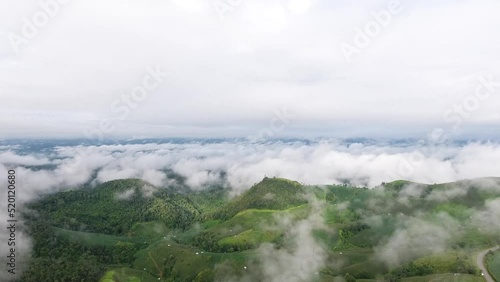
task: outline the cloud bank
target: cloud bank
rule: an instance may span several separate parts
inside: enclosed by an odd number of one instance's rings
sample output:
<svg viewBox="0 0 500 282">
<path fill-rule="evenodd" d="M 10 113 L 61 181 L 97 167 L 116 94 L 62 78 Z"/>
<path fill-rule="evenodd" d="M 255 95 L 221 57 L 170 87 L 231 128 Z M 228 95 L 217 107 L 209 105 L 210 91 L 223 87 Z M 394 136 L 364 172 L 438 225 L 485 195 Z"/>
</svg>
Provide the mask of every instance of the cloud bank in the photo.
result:
<svg viewBox="0 0 500 282">
<path fill-rule="evenodd" d="M 327 184 L 348 182 L 357 186 L 375 187 L 381 183 L 399 179 L 404 179 L 421 183 L 440 183 L 472 178 L 498 176 L 500 153 L 500 145 L 496 143 L 471 143 L 463 145 L 442 145 L 438 147 L 415 145 L 373 144 L 349 143 L 333 140 L 287 142 L 278 140 L 258 143 L 228 140 L 217 142 L 157 143 L 91 146 L 55 146 L 51 152 L 26 155 L 19 149 L 4 148 L 0 153 L 0 172 L 5 174 L 8 169 L 16 169 L 27 200 L 34 195 L 59 189 L 77 187 L 86 183 L 97 184 L 115 179 L 130 178 L 141 178 L 157 186 L 171 185 L 175 180 L 169 178 L 167 171 L 180 175 L 191 189 L 202 189 L 208 185 L 222 181 L 237 194 L 247 189 L 267 175 L 288 178 L 307 184 Z M 436 198 L 445 198 L 453 195 L 435 195 Z"/>
</svg>

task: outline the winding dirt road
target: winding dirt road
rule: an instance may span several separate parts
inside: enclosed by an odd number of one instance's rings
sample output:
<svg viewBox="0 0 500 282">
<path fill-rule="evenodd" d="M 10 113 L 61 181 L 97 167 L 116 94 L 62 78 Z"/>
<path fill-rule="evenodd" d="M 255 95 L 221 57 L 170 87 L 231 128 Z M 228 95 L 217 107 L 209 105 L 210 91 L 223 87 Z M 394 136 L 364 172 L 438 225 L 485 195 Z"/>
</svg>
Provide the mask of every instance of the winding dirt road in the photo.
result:
<svg viewBox="0 0 500 282">
<path fill-rule="evenodd" d="M 483 276 L 487 282 L 495 282 L 495 281 L 491 276 L 487 270 L 486 266 L 484 264 L 484 259 L 486 255 L 489 251 L 495 251 L 499 249 L 500 247 L 498 246 L 496 246 L 496 247 L 485 250 L 480 253 L 477 258 L 477 264 L 481 270 L 483 274 Z"/>
</svg>

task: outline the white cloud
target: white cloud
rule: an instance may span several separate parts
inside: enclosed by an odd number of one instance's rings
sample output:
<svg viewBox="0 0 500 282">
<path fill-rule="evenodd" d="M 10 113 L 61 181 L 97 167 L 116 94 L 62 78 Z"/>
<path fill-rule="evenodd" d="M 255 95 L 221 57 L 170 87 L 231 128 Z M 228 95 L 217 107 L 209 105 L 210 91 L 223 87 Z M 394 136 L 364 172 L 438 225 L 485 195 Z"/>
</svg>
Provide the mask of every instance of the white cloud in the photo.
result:
<svg viewBox="0 0 500 282">
<path fill-rule="evenodd" d="M 172 143 L 61 147 L 50 153 L 27 156 L 20 155 L 11 150 L 0 151 L 2 165 L 18 169 L 27 191 L 37 192 L 49 191 L 59 188 L 75 187 L 92 180 L 92 176 L 96 175 L 95 182 L 103 182 L 115 179 L 130 178 L 141 178 L 157 186 L 170 185 L 172 180 L 167 178 L 164 170 L 169 169 L 185 178 L 188 185 L 195 189 L 201 189 L 207 185 L 219 181 L 221 173 L 225 173 L 225 180 L 232 189 L 237 194 L 258 182 L 266 175 L 287 178 L 308 184 L 324 184 L 341 183 L 348 179 L 353 185 L 373 187 L 385 182 L 401 179 L 427 184 L 450 182 L 467 178 L 498 176 L 500 152 L 500 145 L 493 143 L 472 143 L 462 146 L 449 145 L 438 148 L 407 145 L 346 144 L 333 140 L 324 140 L 317 142 L 292 142 L 272 141 L 264 143 L 250 143 L 243 141 L 225 141 L 204 144 L 196 142 L 179 144 Z M 465 192 L 460 187 L 430 196 L 437 199 L 448 198 Z M 422 154 L 418 162 L 410 163 L 412 169 L 401 172 L 401 166 L 411 160 L 414 151 Z M 52 164 L 55 168 L 35 170 L 23 167 L 36 164 Z M 485 189 L 492 185 L 484 183 Z"/>
<path fill-rule="evenodd" d="M 49 160 L 45 157 L 37 158 L 36 156 L 28 155 L 17 155 L 10 151 L 1 152 L 2 149 L 0 147 L 0 159 L 2 163 L 6 164 L 17 165 L 21 164 L 24 165 L 39 165 L 50 164 Z"/>
<path fill-rule="evenodd" d="M 132 197 L 135 193 L 135 189 L 133 188 L 126 190 L 122 192 L 116 193 L 115 197 L 119 200 L 128 200 L 132 198 Z"/>
<path fill-rule="evenodd" d="M 314 1 L 308 0 L 292 0 L 288 2 L 287 7 L 293 14 L 296 14 L 301 15 L 307 12 L 311 7 L 313 3 L 312 2 Z"/>
<path fill-rule="evenodd" d="M 474 214 L 472 218 L 473 224 L 480 227 L 484 231 L 491 233 L 496 234 L 500 231 L 500 223 L 498 219 L 500 218 L 500 198 L 496 198 L 498 199 L 494 199 L 486 201 L 484 209 L 478 211 Z"/>
<path fill-rule="evenodd" d="M 449 240 L 456 231 L 457 224 L 455 220 L 446 214 L 440 214 L 440 224 L 435 224 L 416 217 L 404 218 L 399 218 L 403 226 L 396 230 L 386 241 L 386 243 L 380 245 L 375 248 L 376 257 L 392 268 L 400 265 L 418 257 L 443 252 L 447 248 Z"/>
</svg>

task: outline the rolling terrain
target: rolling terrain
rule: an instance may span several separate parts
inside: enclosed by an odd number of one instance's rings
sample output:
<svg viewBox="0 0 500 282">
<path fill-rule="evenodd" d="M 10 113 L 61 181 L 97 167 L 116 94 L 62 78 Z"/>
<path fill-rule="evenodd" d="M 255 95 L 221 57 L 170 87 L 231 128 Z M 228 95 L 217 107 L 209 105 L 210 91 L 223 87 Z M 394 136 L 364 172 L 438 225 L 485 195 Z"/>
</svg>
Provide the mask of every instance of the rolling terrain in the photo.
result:
<svg viewBox="0 0 500 282">
<path fill-rule="evenodd" d="M 156 187 L 137 178 L 111 181 L 95 186 L 55 193 L 31 203 L 25 216 L 34 243 L 31 261 L 22 281 L 282 281 L 484 281 L 476 262 L 477 254 L 500 243 L 497 209 L 500 197 L 500 179 L 488 178 L 462 181 L 454 183 L 427 185 L 402 181 L 386 183 L 372 189 L 335 185 L 318 186 L 301 184 L 287 179 L 266 177 L 239 196 L 229 198 L 229 190 L 221 185 L 215 185 L 202 191 L 192 191 L 180 181 L 173 187 Z M 487 265 L 492 273 L 498 273 L 498 255 L 487 256 Z"/>
</svg>

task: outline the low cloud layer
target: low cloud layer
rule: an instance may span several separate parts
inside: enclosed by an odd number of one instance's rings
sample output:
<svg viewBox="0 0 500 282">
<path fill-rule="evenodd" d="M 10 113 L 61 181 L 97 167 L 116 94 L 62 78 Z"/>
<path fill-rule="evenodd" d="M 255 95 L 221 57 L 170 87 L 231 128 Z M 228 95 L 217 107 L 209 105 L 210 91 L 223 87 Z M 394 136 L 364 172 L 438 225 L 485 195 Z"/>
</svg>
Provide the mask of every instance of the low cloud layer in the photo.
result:
<svg viewBox="0 0 500 282">
<path fill-rule="evenodd" d="M 167 177 L 166 170 L 175 173 L 185 178 L 185 183 L 193 189 L 202 189 L 208 185 L 220 182 L 223 174 L 223 180 L 237 195 L 266 176 L 284 177 L 308 184 L 327 184 L 348 182 L 358 186 L 374 187 L 381 183 L 399 179 L 405 179 L 421 183 L 439 183 L 471 178 L 497 176 L 500 169 L 500 145 L 496 143 L 472 143 L 464 145 L 448 145 L 437 148 L 431 147 L 414 146 L 406 144 L 401 145 L 348 143 L 331 140 L 324 140 L 316 142 L 290 142 L 276 141 L 257 143 L 238 141 L 171 143 L 160 143 L 90 146 L 67 146 L 55 147 L 45 153 L 27 154 L 20 147 L 12 148 L 4 146 L 0 152 L 0 172 L 5 176 L 8 169 L 16 169 L 24 192 L 23 199 L 30 199 L 36 195 L 60 189 L 77 187 L 86 183 L 97 184 L 115 179 L 130 178 L 141 178 L 157 186 L 167 186 L 175 181 Z M 454 195 L 434 195 L 438 198 L 448 197 Z"/>
</svg>

